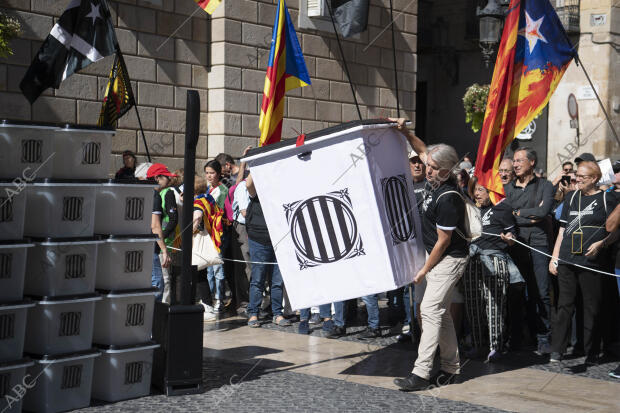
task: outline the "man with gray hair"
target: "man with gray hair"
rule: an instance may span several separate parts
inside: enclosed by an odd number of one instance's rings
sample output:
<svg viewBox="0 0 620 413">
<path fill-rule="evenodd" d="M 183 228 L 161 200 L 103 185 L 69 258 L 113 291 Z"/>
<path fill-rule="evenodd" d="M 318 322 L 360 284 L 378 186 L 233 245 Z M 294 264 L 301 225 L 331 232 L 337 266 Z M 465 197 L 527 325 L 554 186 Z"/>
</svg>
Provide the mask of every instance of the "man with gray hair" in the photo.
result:
<svg viewBox="0 0 620 413">
<path fill-rule="evenodd" d="M 500 163 L 499 168 L 499 176 L 501 181 L 503 185 L 507 185 L 514 180 L 514 170 L 513 163 L 512 159 L 508 158 L 504 158 Z"/>
<path fill-rule="evenodd" d="M 550 242 L 548 236 L 550 221 L 549 215 L 554 204 L 554 187 L 547 179 L 535 177 L 534 171 L 537 161 L 537 154 L 532 148 L 522 147 L 515 151 L 513 157 L 514 168 L 516 179 L 505 186 L 506 200 L 512 209 L 519 232 L 518 240 L 548 254 Z M 510 253 L 526 282 L 528 299 L 527 306 L 527 317 L 531 333 L 537 335 L 538 354 L 549 354 L 550 316 L 549 276 L 548 268 L 550 259 L 544 255 L 530 250 L 518 244 L 511 249 Z M 519 337 L 512 336 L 511 341 L 511 350 L 520 347 Z"/>
<path fill-rule="evenodd" d="M 423 232 L 423 240 L 428 256 L 424 265 L 414 277 L 414 283 L 418 284 L 426 278 L 427 286 L 421 303 L 422 333 L 418 348 L 418 354 L 413 371 L 408 377 L 395 379 L 394 383 L 405 391 L 423 390 L 432 385 L 452 383 L 460 371 L 460 367 L 457 337 L 450 311 L 453 290 L 463 273 L 468 259 L 467 239 L 457 233 L 464 234 L 465 204 L 457 189 L 454 171 L 460 160 L 453 147 L 443 144 L 428 147 L 405 126 L 405 119 L 392 120 L 398 123 L 397 130 L 403 134 L 426 165 L 426 175 L 431 189 L 424 199 L 421 209 Z M 441 349 L 441 369 L 435 377 L 430 376 L 434 358 L 439 345 Z"/>
</svg>

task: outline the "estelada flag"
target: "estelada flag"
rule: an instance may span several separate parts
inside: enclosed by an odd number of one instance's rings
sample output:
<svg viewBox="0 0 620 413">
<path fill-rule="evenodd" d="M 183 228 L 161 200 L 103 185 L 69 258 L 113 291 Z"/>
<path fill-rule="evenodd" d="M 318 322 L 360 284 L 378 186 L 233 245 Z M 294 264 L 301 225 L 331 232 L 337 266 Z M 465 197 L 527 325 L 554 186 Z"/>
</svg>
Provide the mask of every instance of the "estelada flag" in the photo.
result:
<svg viewBox="0 0 620 413">
<path fill-rule="evenodd" d="M 267 145 L 281 140 L 285 98 L 285 92 L 300 87 L 306 86 L 311 83 L 299 42 L 287 8 L 284 0 L 279 0 L 272 34 L 271 47 L 265 81 L 263 97 L 259 122 L 259 128 L 261 132 L 259 146 Z"/>
<path fill-rule="evenodd" d="M 215 10 L 221 3 L 221 0 L 194 0 L 198 5 L 200 7 L 207 12 L 207 13 L 212 14 Z"/>
<path fill-rule="evenodd" d="M 108 84 L 106 89 L 98 123 L 98 126 L 111 127 L 116 127 L 118 119 L 121 117 L 135 105 L 135 101 L 128 72 L 121 52 L 118 50 L 111 70 Z"/>
<path fill-rule="evenodd" d="M 558 17 L 548 0 L 511 0 L 508 11 L 492 79 L 478 151 L 475 173 L 481 184 L 489 190 L 492 202 L 496 203 L 505 196 L 498 172 L 500 162 L 505 149 L 510 143 L 536 116 L 545 107 L 575 54 Z"/>
</svg>

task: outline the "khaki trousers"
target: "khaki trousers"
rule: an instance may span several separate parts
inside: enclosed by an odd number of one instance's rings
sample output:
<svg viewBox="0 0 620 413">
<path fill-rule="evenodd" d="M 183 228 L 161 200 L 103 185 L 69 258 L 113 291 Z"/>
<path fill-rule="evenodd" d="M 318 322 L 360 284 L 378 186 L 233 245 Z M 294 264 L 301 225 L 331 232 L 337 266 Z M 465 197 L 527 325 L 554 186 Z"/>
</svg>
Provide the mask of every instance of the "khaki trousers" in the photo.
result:
<svg viewBox="0 0 620 413">
<path fill-rule="evenodd" d="M 418 354 L 413 371 L 415 375 L 428 380 L 432 369 L 433 360 L 439 344 L 441 350 L 441 370 L 451 374 L 458 374 L 460 369 L 457 338 L 450 312 L 452 292 L 455 286 L 463 274 L 469 257 L 456 258 L 458 257 L 445 256 L 426 276 L 427 285 L 420 308 L 422 323 L 422 333 L 418 350 Z"/>
</svg>

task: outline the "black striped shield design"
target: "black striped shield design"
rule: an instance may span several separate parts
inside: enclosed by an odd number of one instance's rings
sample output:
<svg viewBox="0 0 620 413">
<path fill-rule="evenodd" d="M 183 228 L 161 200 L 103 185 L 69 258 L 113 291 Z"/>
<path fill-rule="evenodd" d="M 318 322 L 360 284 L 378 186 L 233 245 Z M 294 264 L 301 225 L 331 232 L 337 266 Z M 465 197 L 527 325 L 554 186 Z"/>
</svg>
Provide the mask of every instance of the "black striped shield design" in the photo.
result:
<svg viewBox="0 0 620 413">
<path fill-rule="evenodd" d="M 331 192 L 325 195 L 314 196 L 304 200 L 283 205 L 286 215 L 299 264 L 301 269 L 332 263 L 364 254 L 362 242 L 348 192 L 348 188 L 343 190 Z"/>
<path fill-rule="evenodd" d="M 381 180 L 386 211 L 390 227 L 393 244 L 396 245 L 415 237 L 413 212 L 406 180 L 405 175 L 392 176 Z"/>
</svg>

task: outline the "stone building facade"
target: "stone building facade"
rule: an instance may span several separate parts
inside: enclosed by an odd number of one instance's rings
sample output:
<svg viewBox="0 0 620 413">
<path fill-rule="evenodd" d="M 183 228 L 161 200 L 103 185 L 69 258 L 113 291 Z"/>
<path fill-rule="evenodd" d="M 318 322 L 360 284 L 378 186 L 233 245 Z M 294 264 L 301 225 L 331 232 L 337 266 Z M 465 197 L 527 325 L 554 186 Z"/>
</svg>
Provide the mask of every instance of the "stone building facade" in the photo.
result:
<svg viewBox="0 0 620 413">
<path fill-rule="evenodd" d="M 201 98 L 201 123 L 197 165 L 223 151 L 238 157 L 247 145 L 257 146 L 259 113 L 277 0 L 225 0 L 211 17 L 198 8 L 193 0 L 118 0 L 109 2 L 118 40 L 127 64 L 151 156 L 156 161 L 166 163 L 171 169 L 183 166 L 186 90 L 191 88 L 199 91 Z M 0 0 L 0 5 L 21 22 L 24 33 L 12 42 L 14 56 L 0 60 L 0 118 L 93 124 L 97 121 L 113 57 L 107 57 L 66 80 L 58 90 L 48 90 L 31 106 L 20 93 L 19 83 L 43 41 L 70 0 Z M 287 92 L 283 137 L 287 138 L 358 118 L 334 34 L 323 21 L 318 29 L 309 28 L 316 19 L 306 17 L 307 0 L 289 0 L 287 4 L 300 41 L 313 86 Z M 390 23 L 389 0 L 371 0 L 368 29 L 357 37 L 343 42 L 343 48 L 351 73 L 363 118 L 396 116 L 396 103 Z M 394 0 L 394 20 L 401 115 L 415 120 L 417 0 Z M 134 110 L 121 118 L 113 144 L 115 156 L 114 169 L 120 166 L 120 152 L 126 149 L 135 150 L 144 161 L 145 150 Z"/>
<path fill-rule="evenodd" d="M 548 150 L 547 154 L 548 174 L 552 178 L 560 172 L 561 162 L 568 160 L 573 160 L 579 153 L 592 152 L 597 159 L 611 158 L 612 162 L 620 157 L 620 145 L 616 141 L 613 134 L 581 68 L 572 61 L 549 104 L 548 137 Z M 581 59 L 593 82 L 616 131 L 620 134 L 620 3 L 616 0 L 579 0 L 578 5 L 578 12 L 576 24 L 576 32 L 571 37 L 572 43 L 578 45 L 577 49 Z M 567 108 L 567 99 L 571 93 L 576 96 L 578 105 L 579 125 L 579 142 L 577 142 L 577 130 L 570 127 L 570 118 Z"/>
</svg>

